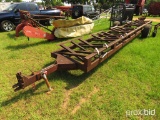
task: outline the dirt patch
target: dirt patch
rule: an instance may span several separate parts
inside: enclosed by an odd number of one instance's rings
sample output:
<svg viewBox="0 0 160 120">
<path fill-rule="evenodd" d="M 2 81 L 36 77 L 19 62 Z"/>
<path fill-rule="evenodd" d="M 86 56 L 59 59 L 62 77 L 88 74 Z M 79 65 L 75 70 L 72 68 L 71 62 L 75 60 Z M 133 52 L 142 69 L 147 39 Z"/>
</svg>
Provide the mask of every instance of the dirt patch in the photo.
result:
<svg viewBox="0 0 160 120">
<path fill-rule="evenodd" d="M 160 22 L 160 19 L 147 19 L 145 20 L 150 20 L 154 22 Z"/>
<path fill-rule="evenodd" d="M 65 93 L 65 97 L 62 105 L 62 109 L 65 110 L 66 110 L 70 100 L 70 95 L 72 91 L 71 90 L 67 90 Z"/>
<path fill-rule="evenodd" d="M 85 98 L 81 98 L 79 102 L 74 108 L 71 113 L 72 114 L 74 114 L 81 108 L 82 104 L 83 104 L 88 101 L 91 97 L 93 95 L 99 91 L 99 89 L 95 87 L 93 91 L 86 97 Z"/>
<path fill-rule="evenodd" d="M 160 19 L 152 18 L 146 18 L 145 20 L 149 21 L 150 20 L 154 22 L 160 22 Z M 133 18 L 133 20 L 137 20 L 139 18 Z"/>
</svg>

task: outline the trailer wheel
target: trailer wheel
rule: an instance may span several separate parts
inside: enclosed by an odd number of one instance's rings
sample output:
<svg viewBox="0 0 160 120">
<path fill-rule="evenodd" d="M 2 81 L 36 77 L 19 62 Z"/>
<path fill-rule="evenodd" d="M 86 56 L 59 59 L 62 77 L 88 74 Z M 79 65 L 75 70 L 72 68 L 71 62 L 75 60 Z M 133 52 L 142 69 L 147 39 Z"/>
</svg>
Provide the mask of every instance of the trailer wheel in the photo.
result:
<svg viewBox="0 0 160 120">
<path fill-rule="evenodd" d="M 75 19 L 81 16 L 80 11 L 78 10 L 74 11 L 72 14 L 72 18 Z"/>
<path fill-rule="evenodd" d="M 15 29 L 15 25 L 10 21 L 9 20 L 5 20 L 1 22 L 1 29 L 4 31 L 11 31 Z"/>
<path fill-rule="evenodd" d="M 154 32 L 152 33 L 152 37 L 156 37 L 156 34 L 158 33 Z"/>
<path fill-rule="evenodd" d="M 90 15 L 88 14 L 87 13 L 86 17 L 90 18 Z"/>
<path fill-rule="evenodd" d="M 146 25 L 145 24 L 143 31 L 142 29 L 141 36 L 142 38 L 146 38 L 149 34 L 152 27 L 152 25 L 150 24 Z"/>
</svg>

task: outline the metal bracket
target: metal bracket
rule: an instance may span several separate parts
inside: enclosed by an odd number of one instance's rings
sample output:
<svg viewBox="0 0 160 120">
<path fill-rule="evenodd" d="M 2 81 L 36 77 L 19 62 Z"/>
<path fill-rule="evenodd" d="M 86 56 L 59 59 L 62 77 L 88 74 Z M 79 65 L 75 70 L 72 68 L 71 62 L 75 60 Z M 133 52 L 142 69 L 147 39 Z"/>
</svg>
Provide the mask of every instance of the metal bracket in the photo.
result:
<svg viewBox="0 0 160 120">
<path fill-rule="evenodd" d="M 42 69 L 41 72 L 41 77 L 44 79 L 47 86 L 50 92 L 51 91 L 53 90 L 50 85 L 48 79 L 46 75 L 47 75 L 47 71 L 44 69 Z"/>
</svg>

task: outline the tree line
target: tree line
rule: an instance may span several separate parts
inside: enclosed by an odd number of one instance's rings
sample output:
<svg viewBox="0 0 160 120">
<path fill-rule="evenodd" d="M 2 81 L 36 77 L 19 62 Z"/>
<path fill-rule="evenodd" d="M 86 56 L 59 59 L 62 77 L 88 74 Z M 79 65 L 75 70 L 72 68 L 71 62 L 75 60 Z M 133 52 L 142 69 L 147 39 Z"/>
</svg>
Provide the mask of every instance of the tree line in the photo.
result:
<svg viewBox="0 0 160 120">
<path fill-rule="evenodd" d="M 64 2 L 72 5 L 77 4 L 90 4 L 94 5 L 95 9 L 98 8 L 107 9 L 111 7 L 113 3 L 113 0 L 42 0 L 42 2 L 37 4 L 41 4 L 47 6 L 54 6 L 63 5 Z M 156 2 L 160 2 L 160 0 L 146 0 L 145 5 L 146 6 L 148 6 L 150 3 L 155 1 Z M 5 2 L 12 2 L 10 1 L 15 2 L 22 2 L 22 0 L 5 0 Z M 115 2 L 118 1 L 125 1 L 123 0 L 114 0 Z M 33 2 L 36 0 L 30 0 Z M 0 0 L 1 3 L 3 1 L 1 0 Z"/>
</svg>

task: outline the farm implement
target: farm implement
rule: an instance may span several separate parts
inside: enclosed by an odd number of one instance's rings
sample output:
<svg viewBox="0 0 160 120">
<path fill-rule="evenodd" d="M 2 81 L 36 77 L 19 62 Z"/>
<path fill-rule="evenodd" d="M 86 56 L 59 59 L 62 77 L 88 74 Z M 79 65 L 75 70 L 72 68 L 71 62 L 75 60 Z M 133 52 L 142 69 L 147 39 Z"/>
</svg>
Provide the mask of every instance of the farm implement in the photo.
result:
<svg viewBox="0 0 160 120">
<path fill-rule="evenodd" d="M 38 22 L 37 21 L 39 17 L 43 20 L 44 19 L 49 19 L 53 18 L 51 16 L 41 15 L 34 15 L 32 18 L 28 11 L 24 11 L 20 10 L 20 13 L 22 21 L 16 28 L 16 37 L 18 37 L 21 30 L 23 30 L 24 35 L 28 37 L 29 38 L 41 38 L 46 39 L 50 41 L 51 40 L 55 40 L 55 38 L 68 38 L 81 36 L 85 34 L 88 34 L 92 29 L 94 25 L 93 21 L 92 20 L 88 18 L 83 16 L 73 20 L 65 20 L 63 16 L 53 16 L 54 19 L 60 19 L 58 20 L 53 21 L 53 30 L 51 30 L 44 26 Z M 44 29 L 48 31 L 49 32 L 44 31 Z"/>
<path fill-rule="evenodd" d="M 51 19 L 63 19 L 66 17 L 62 16 L 57 16 L 41 15 L 32 15 L 27 11 L 19 10 L 21 21 L 21 22 L 16 28 L 16 37 L 20 36 L 19 35 L 19 33 L 22 29 L 23 31 L 23 33 L 28 37 L 41 38 L 50 39 L 54 39 L 54 36 L 52 34 L 45 32 L 39 28 L 41 27 L 52 33 L 53 31 L 44 26 L 38 22 L 39 20 L 43 21 L 44 19 L 44 21 L 48 20 L 49 21 Z"/>
<path fill-rule="evenodd" d="M 16 74 L 17 80 L 18 81 L 14 86 L 13 84 L 14 91 L 17 91 L 25 88 L 30 85 L 35 84 L 35 82 L 40 81 L 38 80 L 44 79 L 49 90 L 53 90 L 52 89 L 49 83 L 47 76 L 56 71 L 61 70 L 75 70 L 79 69 L 85 72 L 89 72 L 90 71 L 102 62 L 113 55 L 115 53 L 121 48 L 138 36 L 141 34 L 141 36 L 146 37 L 148 36 L 150 27 L 145 27 L 147 26 L 151 26 L 151 21 L 137 20 L 129 22 L 121 26 L 119 26 L 111 27 L 109 31 L 105 32 L 99 32 L 95 34 L 92 34 L 89 38 L 85 40 L 81 38 L 78 38 L 61 43 L 60 46 L 63 47 L 59 50 L 55 51 L 51 53 L 51 56 L 56 59 L 54 64 L 52 64 L 47 67 L 46 67 L 39 71 L 31 73 L 31 75 L 26 76 L 24 75 L 20 72 Z"/>
</svg>

